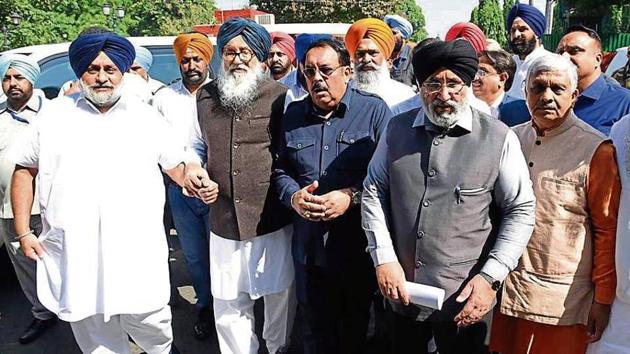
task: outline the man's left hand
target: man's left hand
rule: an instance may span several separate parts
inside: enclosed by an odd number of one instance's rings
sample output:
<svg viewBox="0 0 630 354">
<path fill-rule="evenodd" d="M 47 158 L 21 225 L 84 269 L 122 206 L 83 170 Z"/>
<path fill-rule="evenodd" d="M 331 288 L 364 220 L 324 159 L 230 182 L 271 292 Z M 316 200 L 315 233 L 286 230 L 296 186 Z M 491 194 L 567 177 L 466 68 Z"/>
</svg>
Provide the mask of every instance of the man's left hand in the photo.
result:
<svg viewBox="0 0 630 354">
<path fill-rule="evenodd" d="M 203 200 L 207 204 L 216 201 L 218 194 L 218 185 L 212 181 L 210 179 L 206 170 L 196 163 L 186 164 L 185 170 L 184 185 L 185 194 L 196 197 Z"/>
<path fill-rule="evenodd" d="M 456 300 L 458 302 L 463 302 L 468 300 L 460 313 L 456 315 L 454 319 L 457 323 L 458 326 L 463 327 L 473 324 L 481 320 L 486 313 L 490 310 L 493 302 L 496 297 L 496 293 L 488 282 L 482 276 L 478 274 L 471 279 L 466 285 Z"/>
<path fill-rule="evenodd" d="M 332 220 L 342 215 L 347 211 L 351 204 L 352 200 L 351 196 L 352 192 L 348 189 L 344 189 L 342 190 L 336 190 L 320 196 L 324 201 L 323 205 L 326 207 L 324 218 L 321 220 L 328 221 Z"/>
<path fill-rule="evenodd" d="M 594 302 L 592 305 L 588 318 L 587 327 L 587 342 L 591 343 L 599 341 L 602 335 L 604 330 L 608 324 L 610 316 L 611 306 Z"/>
</svg>

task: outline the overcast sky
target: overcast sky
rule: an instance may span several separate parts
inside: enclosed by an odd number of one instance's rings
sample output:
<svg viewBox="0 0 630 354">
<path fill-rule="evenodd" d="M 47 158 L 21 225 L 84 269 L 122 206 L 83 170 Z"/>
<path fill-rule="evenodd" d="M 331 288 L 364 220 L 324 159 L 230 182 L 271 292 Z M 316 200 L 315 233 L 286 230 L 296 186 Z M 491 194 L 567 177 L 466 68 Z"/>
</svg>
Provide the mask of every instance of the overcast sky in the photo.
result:
<svg viewBox="0 0 630 354">
<path fill-rule="evenodd" d="M 426 28 L 430 36 L 434 36 L 438 35 L 442 37 L 446 34 L 447 30 L 455 23 L 469 20 L 472 9 L 478 4 L 478 0 L 416 0 L 418 4 L 422 7 L 426 22 Z M 223 9 L 240 8 L 248 4 L 248 0 L 216 0 L 218 7 Z M 534 5 L 544 13 L 546 0 L 534 0 Z M 527 4 L 528 0 L 519 0 Z"/>
</svg>

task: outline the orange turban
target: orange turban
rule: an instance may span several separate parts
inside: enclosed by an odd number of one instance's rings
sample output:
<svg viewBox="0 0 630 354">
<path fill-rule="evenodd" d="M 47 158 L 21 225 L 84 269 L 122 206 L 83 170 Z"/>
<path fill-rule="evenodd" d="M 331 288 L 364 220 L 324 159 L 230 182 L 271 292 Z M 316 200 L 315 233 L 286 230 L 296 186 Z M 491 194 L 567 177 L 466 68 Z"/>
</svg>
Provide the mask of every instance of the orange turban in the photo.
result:
<svg viewBox="0 0 630 354">
<path fill-rule="evenodd" d="M 181 64 L 182 59 L 185 54 L 187 49 L 189 48 L 195 52 L 200 56 L 208 63 L 210 63 L 214 51 L 214 47 L 208 38 L 204 35 L 200 33 L 190 33 L 188 34 L 181 34 L 177 36 L 173 44 L 173 47 L 176 58 L 178 64 Z"/>
<path fill-rule="evenodd" d="M 395 40 L 391 28 L 386 23 L 379 19 L 371 18 L 366 18 L 355 22 L 349 29 L 345 37 L 345 44 L 352 58 L 361 40 L 367 38 L 373 40 L 380 49 L 385 57 L 389 58 L 391 55 L 395 45 Z"/>
</svg>

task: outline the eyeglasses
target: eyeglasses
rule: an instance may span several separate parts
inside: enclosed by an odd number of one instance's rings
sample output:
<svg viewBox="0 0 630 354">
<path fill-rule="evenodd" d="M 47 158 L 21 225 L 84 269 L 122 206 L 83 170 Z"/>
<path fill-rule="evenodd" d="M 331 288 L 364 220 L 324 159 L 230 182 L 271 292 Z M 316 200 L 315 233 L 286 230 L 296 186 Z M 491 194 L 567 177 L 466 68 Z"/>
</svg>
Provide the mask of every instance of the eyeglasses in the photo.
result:
<svg viewBox="0 0 630 354">
<path fill-rule="evenodd" d="M 337 69 L 344 67 L 345 66 L 341 65 L 334 68 L 330 67 L 319 67 L 321 68 L 305 67 L 303 70 L 303 74 L 308 78 L 312 78 L 316 75 L 317 71 L 323 78 L 327 78 L 331 76 Z"/>
<path fill-rule="evenodd" d="M 223 58 L 228 60 L 230 61 L 234 61 L 237 55 L 243 63 L 247 63 L 252 59 L 253 55 L 253 52 L 249 50 L 243 49 L 245 50 L 237 51 L 239 52 L 232 50 L 225 50 L 223 53 Z"/>
<path fill-rule="evenodd" d="M 499 73 L 493 73 L 487 72 L 483 70 L 478 70 L 475 76 L 475 78 L 482 78 L 488 76 L 496 75 Z"/>
<path fill-rule="evenodd" d="M 430 81 L 422 84 L 421 86 L 426 90 L 428 94 L 434 94 L 440 91 L 444 85 L 447 89 L 447 92 L 452 95 L 455 94 L 459 94 L 462 90 L 465 85 L 461 82 L 457 82 L 453 81 L 447 82 L 444 84 L 438 81 Z"/>
</svg>

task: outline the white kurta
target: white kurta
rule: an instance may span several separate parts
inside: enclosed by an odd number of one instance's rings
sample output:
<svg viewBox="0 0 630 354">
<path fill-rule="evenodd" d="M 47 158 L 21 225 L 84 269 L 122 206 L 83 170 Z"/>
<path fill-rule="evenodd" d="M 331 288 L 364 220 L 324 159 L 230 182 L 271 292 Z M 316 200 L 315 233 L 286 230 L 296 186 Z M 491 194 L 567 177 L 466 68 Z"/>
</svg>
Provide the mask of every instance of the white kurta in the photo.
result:
<svg viewBox="0 0 630 354">
<path fill-rule="evenodd" d="M 417 95 L 411 87 L 397 81 L 388 78 L 388 79 L 380 81 L 377 91 L 372 93 L 377 95 L 383 99 L 392 112 L 401 110 L 397 106 L 406 101 L 411 99 Z"/>
<path fill-rule="evenodd" d="M 114 314 L 139 314 L 159 310 L 168 304 L 170 294 L 168 264 L 168 249 L 162 223 L 165 191 L 159 165 L 166 169 L 172 169 L 185 160 L 183 150 L 169 138 L 168 125 L 155 109 L 133 97 L 121 98 L 107 113 L 102 114 L 83 97 L 63 97 L 51 102 L 41 113 L 40 119 L 33 125 L 32 136 L 11 154 L 16 164 L 38 168 L 39 199 L 44 227 L 40 240 L 46 254 L 38 264 L 37 279 L 38 295 L 42 303 L 62 320 L 73 322 L 98 314 L 103 314 L 106 322 Z"/>
<path fill-rule="evenodd" d="M 520 59 L 518 55 L 514 55 L 513 58 L 516 64 L 516 72 L 515 72 L 512 85 L 510 89 L 507 93 L 509 95 L 521 99 L 525 99 L 525 94 L 524 89 L 527 72 L 529 68 L 533 61 L 543 56 L 550 54 L 551 52 L 548 51 L 541 46 L 532 51 L 524 60 Z"/>
</svg>

